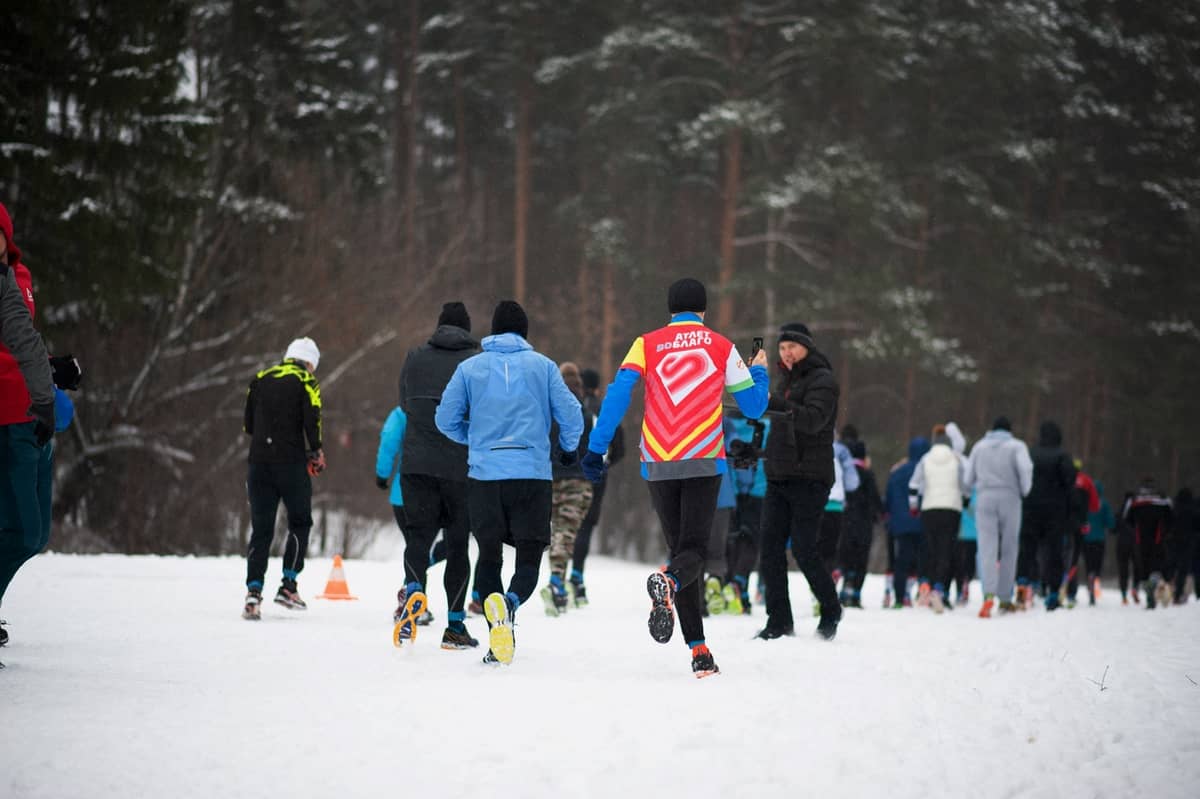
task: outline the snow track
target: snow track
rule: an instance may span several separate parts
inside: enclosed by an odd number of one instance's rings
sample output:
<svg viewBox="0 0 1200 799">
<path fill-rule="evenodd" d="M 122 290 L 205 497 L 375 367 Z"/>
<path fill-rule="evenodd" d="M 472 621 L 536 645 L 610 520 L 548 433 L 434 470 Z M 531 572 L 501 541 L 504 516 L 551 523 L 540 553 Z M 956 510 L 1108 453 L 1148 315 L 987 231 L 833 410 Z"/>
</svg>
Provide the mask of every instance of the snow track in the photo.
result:
<svg viewBox="0 0 1200 799">
<path fill-rule="evenodd" d="M 1107 591 L 1098 607 L 979 621 L 975 606 L 937 617 L 927 610 L 883 611 L 880 577 L 868 582 L 865 611 L 848 610 L 834 644 L 812 638 L 809 595 L 800 574 L 791 574 L 800 635 L 771 642 L 751 641 L 764 616 L 710 618 L 707 639 L 722 672 L 716 679 L 694 680 L 682 641 L 657 646 L 646 633 L 645 567 L 596 558 L 588 566 L 590 607 L 547 619 L 536 596 L 517 616 L 515 660 L 510 667 L 481 666 L 483 651 L 447 652 L 438 647 L 446 613 L 440 567 L 431 571 L 430 607 L 438 619 L 411 645 L 395 650 L 390 639 L 400 562 L 346 561 L 347 580 L 360 602 L 316 601 L 331 563 L 311 560 L 300 583 L 310 611 L 293 613 L 266 601 L 260 624 L 241 620 L 244 564 L 241 560 L 49 555 L 31 561 L 13 583 L 3 609 L 13 641 L 0 652 L 0 796 L 10 798 L 271 796 L 636 797 L 656 794 L 686 797 L 867 796 L 1076 797 L 1192 797 L 1200 778 L 1200 604 L 1154 611 L 1121 606 L 1116 591 Z M 265 595 L 272 597 L 281 566 L 272 560 Z M 487 642 L 485 621 L 469 619 L 471 633 Z"/>
</svg>

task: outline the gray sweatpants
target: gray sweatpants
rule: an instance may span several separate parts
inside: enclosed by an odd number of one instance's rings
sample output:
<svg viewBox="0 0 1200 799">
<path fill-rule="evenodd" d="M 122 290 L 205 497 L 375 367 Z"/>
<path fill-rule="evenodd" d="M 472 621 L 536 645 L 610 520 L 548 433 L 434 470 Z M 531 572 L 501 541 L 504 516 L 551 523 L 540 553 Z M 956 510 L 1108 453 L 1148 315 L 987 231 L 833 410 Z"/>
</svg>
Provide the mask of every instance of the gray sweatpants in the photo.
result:
<svg viewBox="0 0 1200 799">
<path fill-rule="evenodd" d="M 1020 534 L 1022 511 L 1022 501 L 1019 495 L 1011 492 L 988 492 L 979 494 L 976 501 L 976 520 L 980 577 L 985 597 L 994 596 L 1001 601 L 1011 601 L 1015 579 L 1020 543 Z"/>
</svg>

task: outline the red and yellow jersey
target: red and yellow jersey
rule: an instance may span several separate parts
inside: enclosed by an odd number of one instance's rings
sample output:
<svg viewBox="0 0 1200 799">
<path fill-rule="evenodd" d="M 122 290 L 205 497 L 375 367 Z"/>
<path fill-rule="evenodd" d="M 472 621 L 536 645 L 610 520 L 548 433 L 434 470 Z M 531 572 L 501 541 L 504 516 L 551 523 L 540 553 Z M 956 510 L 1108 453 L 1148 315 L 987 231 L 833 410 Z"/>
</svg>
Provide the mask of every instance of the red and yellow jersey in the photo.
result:
<svg viewBox="0 0 1200 799">
<path fill-rule="evenodd" d="M 737 392 L 753 386 L 753 378 L 731 341 L 696 321 L 683 319 L 641 336 L 635 341 L 620 367 L 637 372 L 645 381 L 645 410 L 642 428 L 641 454 L 650 479 L 669 479 L 719 473 L 715 461 L 725 459 L 722 406 L 722 391 Z M 684 468 L 657 468 L 656 465 L 681 464 L 700 461 Z"/>
</svg>

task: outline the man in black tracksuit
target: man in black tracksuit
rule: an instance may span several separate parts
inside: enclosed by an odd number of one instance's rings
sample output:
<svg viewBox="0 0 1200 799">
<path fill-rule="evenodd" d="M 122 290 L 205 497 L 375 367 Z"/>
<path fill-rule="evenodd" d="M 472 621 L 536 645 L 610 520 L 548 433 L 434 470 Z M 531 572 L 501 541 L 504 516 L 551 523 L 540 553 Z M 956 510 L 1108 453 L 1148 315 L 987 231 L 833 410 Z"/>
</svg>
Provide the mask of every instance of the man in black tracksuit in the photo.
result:
<svg viewBox="0 0 1200 799">
<path fill-rule="evenodd" d="M 466 632 L 464 606 L 470 575 L 468 544 L 470 531 L 467 509 L 467 447 L 448 440 L 437 428 L 433 419 L 444 390 L 460 363 L 478 353 L 478 343 L 470 334 L 471 322 L 465 306 L 459 301 L 444 304 L 432 338 L 408 353 L 399 380 L 399 404 L 408 418 L 402 446 L 401 485 L 404 500 L 405 588 L 400 590 L 395 619 L 398 624 L 414 594 L 424 594 L 431 547 L 439 529 L 443 531 L 446 562 L 444 582 L 448 605 L 448 626 L 443 638 L 443 649 L 466 649 L 479 643 Z"/>
<path fill-rule="evenodd" d="M 765 583 L 767 624 L 757 637 L 767 640 L 794 633 L 794 624 L 788 589 L 786 551 L 789 537 L 793 554 L 822 610 L 817 633 L 828 641 L 834 637 L 843 611 L 831 576 L 823 564 L 816 545 L 824 508 L 834 481 L 833 446 L 839 390 L 828 359 L 815 349 L 811 334 L 805 325 L 794 323 L 784 325 L 779 335 L 780 372 L 771 392 L 768 410 L 773 426 L 765 448 L 765 467 L 768 484 L 764 505 L 760 572 Z"/>
<path fill-rule="evenodd" d="M 589 553 L 592 534 L 599 518 L 608 478 L 607 473 L 594 485 L 592 501 L 580 527 L 575 542 L 572 559 L 572 570 L 569 578 L 577 605 L 587 605 L 586 589 L 584 583 L 584 571 L 586 559 Z M 594 369 L 584 369 L 581 374 L 584 387 L 583 409 L 593 424 L 598 417 L 603 399 L 599 394 L 600 376 Z M 620 462 L 625 454 L 623 425 L 618 425 L 608 450 L 606 463 L 610 469 Z"/>
<path fill-rule="evenodd" d="M 274 601 L 292 610 L 305 610 L 306 605 L 298 594 L 296 580 L 303 567 L 312 523 L 311 506 L 311 477 L 324 469 L 321 424 L 321 395 L 314 373 L 321 356 L 316 345 L 309 337 L 291 342 L 282 362 L 258 373 L 248 388 L 244 418 L 244 431 L 251 436 L 247 484 L 251 512 L 252 532 L 247 555 L 247 594 L 243 616 L 250 621 L 260 619 L 261 595 L 279 502 L 283 502 L 287 513 L 288 533 L 283 562 L 283 580 Z"/>
<path fill-rule="evenodd" d="M 1062 431 L 1055 422 L 1047 421 L 1041 424 L 1038 444 L 1029 451 L 1034 466 L 1031 491 L 1024 500 L 1022 514 L 1021 546 L 1022 554 L 1020 559 L 1025 561 L 1024 576 L 1031 580 L 1040 577 L 1046 593 L 1045 610 L 1052 611 L 1059 607 L 1059 588 L 1064 576 L 1063 544 L 1068 534 L 1078 535 L 1071 527 L 1070 519 L 1076 472 L 1072 459 L 1062 447 Z"/>
</svg>

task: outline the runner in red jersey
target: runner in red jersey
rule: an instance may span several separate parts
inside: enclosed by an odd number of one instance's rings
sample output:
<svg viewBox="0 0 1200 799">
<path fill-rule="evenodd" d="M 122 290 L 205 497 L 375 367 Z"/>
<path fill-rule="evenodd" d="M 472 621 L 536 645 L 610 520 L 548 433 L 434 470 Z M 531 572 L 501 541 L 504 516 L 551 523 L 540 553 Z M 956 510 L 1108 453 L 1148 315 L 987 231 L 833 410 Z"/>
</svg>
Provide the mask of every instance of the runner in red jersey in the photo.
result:
<svg viewBox="0 0 1200 799">
<path fill-rule="evenodd" d="M 603 455 L 630 402 L 632 391 L 640 379 L 645 381 L 645 406 L 641 442 L 642 473 L 647 482 L 653 504 L 662 524 L 670 556 L 665 570 L 651 574 L 646 583 L 653 604 L 648 625 L 652 637 L 661 644 L 671 640 L 677 609 L 684 638 L 692 651 L 692 669 L 699 678 L 719 672 L 705 641 L 701 611 L 702 577 L 721 477 L 726 468 L 721 397 L 728 389 L 747 418 L 758 418 L 766 410 L 769 387 L 765 353 L 760 353 L 748 369 L 732 342 L 703 324 L 707 296 L 704 285 L 692 278 L 674 282 L 668 293 L 670 324 L 641 336 L 633 343 L 607 393 L 583 461 L 584 473 L 595 482 L 604 474 Z"/>
</svg>

